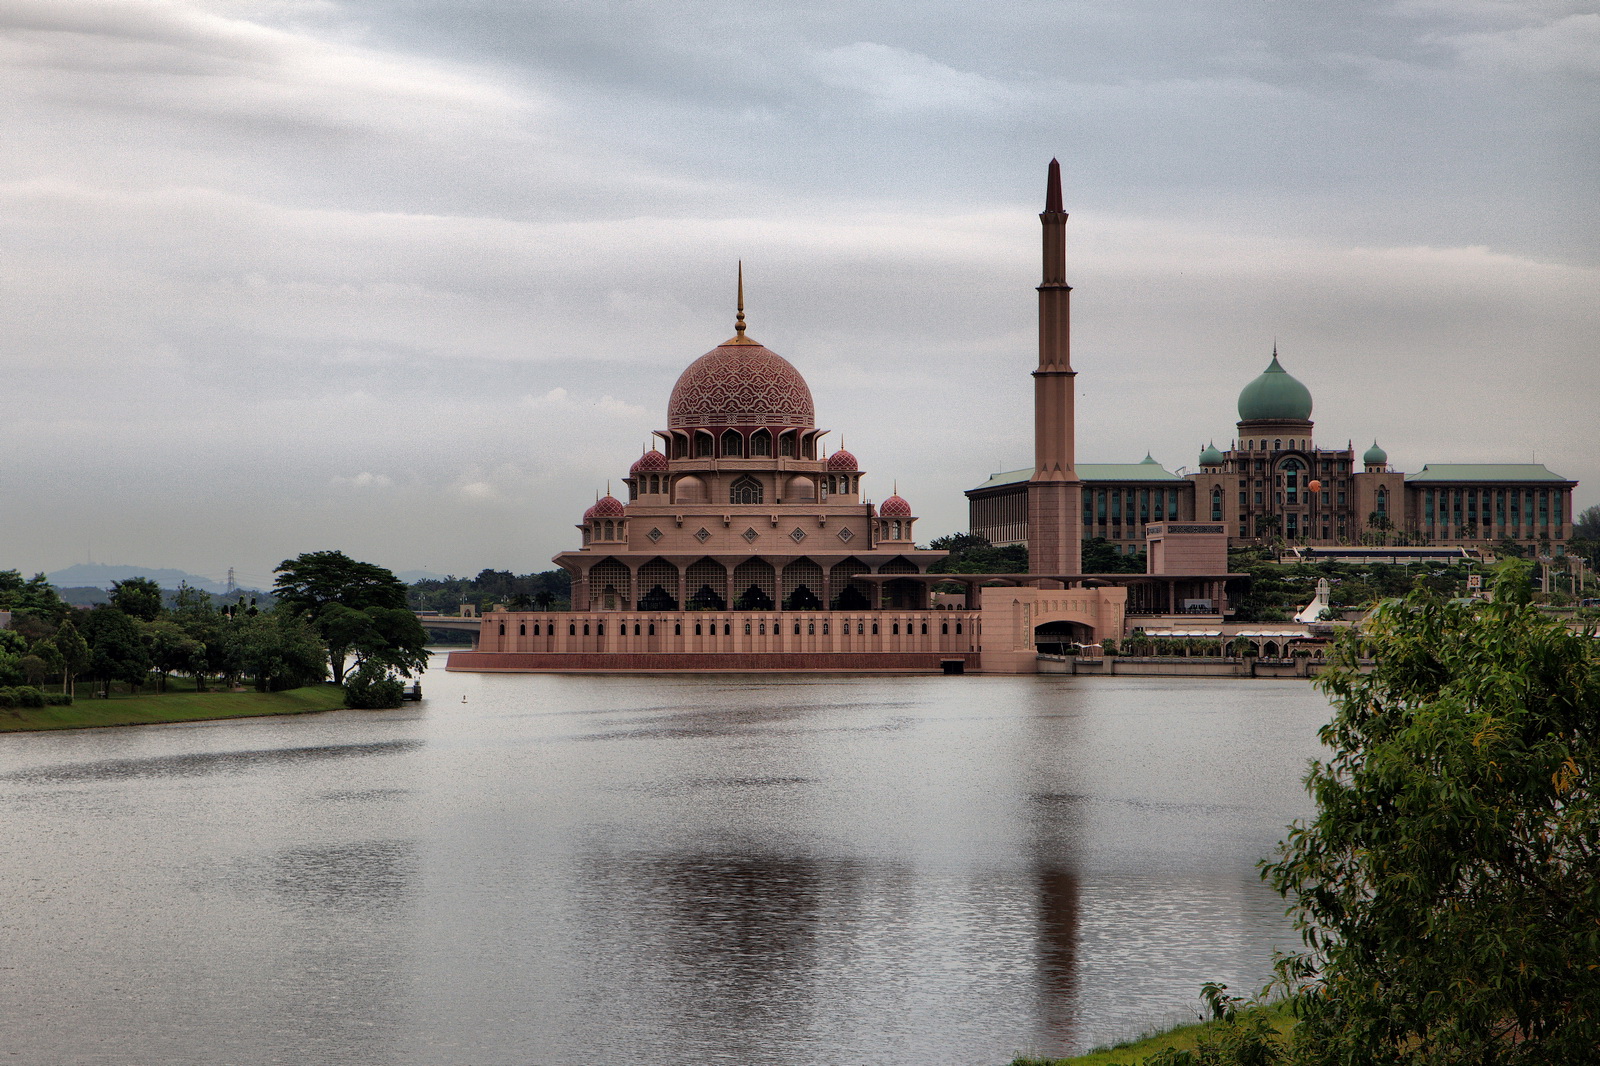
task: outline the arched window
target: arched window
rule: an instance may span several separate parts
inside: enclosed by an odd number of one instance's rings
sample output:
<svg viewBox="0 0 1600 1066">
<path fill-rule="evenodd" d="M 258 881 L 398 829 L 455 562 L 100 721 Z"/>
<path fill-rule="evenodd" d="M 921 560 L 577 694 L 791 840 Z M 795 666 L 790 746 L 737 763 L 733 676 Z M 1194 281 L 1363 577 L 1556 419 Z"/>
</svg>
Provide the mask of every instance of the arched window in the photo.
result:
<svg viewBox="0 0 1600 1066">
<path fill-rule="evenodd" d="M 519 626 L 519 635 L 523 636 L 527 635 L 527 628 L 526 623 L 520 623 Z"/>
<path fill-rule="evenodd" d="M 941 624 L 941 635 L 948 635 L 949 631 L 949 625 L 948 621 Z"/>
<path fill-rule="evenodd" d="M 750 440 L 750 456 L 755 457 L 770 457 L 772 453 L 772 441 L 770 433 L 766 430 L 762 429 L 753 434 Z"/>
<path fill-rule="evenodd" d="M 800 635 L 800 623 L 797 621 L 793 623 L 793 631 L 794 635 Z M 776 633 L 776 625 L 774 628 Z"/>
<path fill-rule="evenodd" d="M 743 457 L 743 437 L 737 432 L 730 429 L 723 434 L 721 440 L 721 454 L 725 457 Z"/>
<path fill-rule="evenodd" d="M 747 622 L 744 625 L 744 635 L 751 635 L 752 631 L 751 623 Z"/>
<path fill-rule="evenodd" d="M 856 627 L 856 631 L 857 635 L 862 635 L 864 632 L 864 623 L 858 622 Z M 876 627 L 874 627 L 874 631 L 876 631 Z"/>
<path fill-rule="evenodd" d="M 713 440 L 709 433 L 696 433 L 695 442 L 695 458 L 711 458 L 713 453 Z"/>
<path fill-rule="evenodd" d="M 596 635 L 604 635 L 604 623 L 597 623 L 596 628 Z"/>
<path fill-rule="evenodd" d="M 498 628 L 498 635 L 504 636 L 506 632 L 505 623 L 501 622 Z"/>
<path fill-rule="evenodd" d="M 658 474 L 650 476 L 650 493 L 657 494 L 661 491 L 661 479 Z"/>
<path fill-rule="evenodd" d="M 879 624 L 876 622 L 874 622 L 871 629 L 872 635 L 879 635 Z"/>
<path fill-rule="evenodd" d="M 634 623 L 634 635 L 640 635 L 641 631 L 640 623 Z M 626 626 L 623 627 L 624 635 L 626 635 Z"/>
<path fill-rule="evenodd" d="M 830 631 L 830 625 L 828 621 L 824 621 L 822 625 L 822 635 L 829 635 Z"/>
<path fill-rule="evenodd" d="M 892 635 L 899 635 L 900 630 L 900 626 L 898 622 L 895 622 L 892 627 Z"/>
<path fill-rule="evenodd" d="M 682 627 L 681 623 L 674 623 L 674 635 L 682 635 Z"/>
<path fill-rule="evenodd" d="M 1278 451 L 1282 450 L 1282 439 L 1275 439 L 1273 442 L 1273 450 Z"/>
<path fill-rule="evenodd" d="M 786 433 L 779 437 L 779 454 L 783 457 L 794 457 L 795 453 L 795 438 L 793 433 Z"/>
<path fill-rule="evenodd" d="M 569 623 L 569 636 L 576 636 L 576 623 Z"/>
<path fill-rule="evenodd" d="M 1379 487 L 1376 496 L 1376 509 L 1378 514 L 1383 515 L 1387 514 L 1387 491 L 1385 487 Z"/>
<path fill-rule="evenodd" d="M 695 623 L 695 635 L 702 635 L 702 623 Z"/>
<path fill-rule="evenodd" d="M 962 634 L 963 630 L 963 626 L 961 622 L 958 621 L 956 624 L 956 631 L 957 635 Z"/>
<path fill-rule="evenodd" d="M 535 623 L 534 628 L 534 635 L 536 636 L 541 635 L 541 627 L 539 623 Z"/>
<path fill-rule="evenodd" d="M 648 626 L 648 630 L 647 635 L 653 636 L 657 634 L 655 634 L 655 624 L 651 622 Z M 636 627 L 636 633 L 637 631 L 637 625 Z"/>
<path fill-rule="evenodd" d="M 603 539 L 611 541 L 614 537 L 614 523 L 610 520 L 606 520 L 604 523 Z"/>
<path fill-rule="evenodd" d="M 921 623 L 920 631 L 921 635 L 927 635 L 928 631 L 928 624 L 925 622 Z"/>
<path fill-rule="evenodd" d="M 587 623 L 585 623 L 583 629 L 583 635 L 587 636 L 590 635 L 590 625 Z"/>
<path fill-rule="evenodd" d="M 759 623 L 759 635 L 766 635 L 767 629 L 766 622 Z"/>
<path fill-rule="evenodd" d="M 759 504 L 763 502 L 763 487 L 760 481 L 748 475 L 742 475 L 734 481 L 730 487 L 730 504 Z"/>
<path fill-rule="evenodd" d="M 724 623 L 723 630 L 723 635 L 731 635 L 731 623 Z M 748 634 L 748 623 L 746 626 L 746 631 Z"/>
<path fill-rule="evenodd" d="M 1223 520 L 1223 490 L 1219 487 L 1215 487 L 1212 492 L 1211 497 L 1211 521 L 1219 521 Z"/>
</svg>

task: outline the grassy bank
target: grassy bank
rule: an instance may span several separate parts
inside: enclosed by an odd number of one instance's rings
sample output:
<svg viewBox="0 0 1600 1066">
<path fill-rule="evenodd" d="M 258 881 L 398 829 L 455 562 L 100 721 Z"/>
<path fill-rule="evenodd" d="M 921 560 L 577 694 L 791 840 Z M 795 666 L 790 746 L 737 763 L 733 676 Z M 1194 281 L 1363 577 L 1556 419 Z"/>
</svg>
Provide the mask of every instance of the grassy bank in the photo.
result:
<svg viewBox="0 0 1600 1066">
<path fill-rule="evenodd" d="M 1020 1056 L 1010 1066 L 1138 1066 L 1147 1058 L 1164 1049 L 1193 1051 L 1202 1035 L 1219 1030 L 1224 1023 L 1206 1022 L 1181 1026 L 1106 1048 L 1097 1049 L 1081 1055 L 1068 1058 L 1048 1059 Z M 1285 1010 L 1265 1008 L 1274 1028 L 1281 1034 L 1286 1033 L 1293 1027 L 1294 1017 Z"/>
<path fill-rule="evenodd" d="M 133 725 L 308 713 L 343 707 L 343 689 L 336 685 L 320 684 L 275 693 L 171 691 L 159 694 L 115 695 L 109 699 L 88 699 L 88 686 L 80 686 L 80 695 L 72 706 L 0 709 L 0 732 Z"/>
</svg>

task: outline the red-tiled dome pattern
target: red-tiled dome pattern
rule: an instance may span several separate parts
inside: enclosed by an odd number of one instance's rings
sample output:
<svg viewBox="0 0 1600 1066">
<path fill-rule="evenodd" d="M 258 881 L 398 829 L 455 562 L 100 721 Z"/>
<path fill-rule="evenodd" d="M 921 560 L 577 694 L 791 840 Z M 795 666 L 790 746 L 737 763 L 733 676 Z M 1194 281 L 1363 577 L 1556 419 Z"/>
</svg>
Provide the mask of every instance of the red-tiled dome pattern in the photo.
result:
<svg viewBox="0 0 1600 1066">
<path fill-rule="evenodd" d="M 647 452 L 632 464 L 630 470 L 631 474 L 662 472 L 668 470 L 668 461 L 665 455 L 658 450 L 653 449 Z"/>
<path fill-rule="evenodd" d="M 847 450 L 841 449 L 831 454 L 827 460 L 826 469 L 831 472 L 854 472 L 859 469 L 856 457 Z"/>
<path fill-rule="evenodd" d="M 897 493 L 884 500 L 879 507 L 879 513 L 881 517 L 898 518 L 912 517 L 912 511 L 908 502 Z"/>
<path fill-rule="evenodd" d="M 625 517 L 625 509 L 622 503 L 608 493 L 585 512 L 583 518 L 587 520 L 598 518 L 618 518 Z"/>
<path fill-rule="evenodd" d="M 805 380 L 787 360 L 756 343 L 723 344 L 692 362 L 680 376 L 669 399 L 668 418 L 670 428 L 749 425 L 812 427 L 815 421 L 813 400 Z"/>
</svg>

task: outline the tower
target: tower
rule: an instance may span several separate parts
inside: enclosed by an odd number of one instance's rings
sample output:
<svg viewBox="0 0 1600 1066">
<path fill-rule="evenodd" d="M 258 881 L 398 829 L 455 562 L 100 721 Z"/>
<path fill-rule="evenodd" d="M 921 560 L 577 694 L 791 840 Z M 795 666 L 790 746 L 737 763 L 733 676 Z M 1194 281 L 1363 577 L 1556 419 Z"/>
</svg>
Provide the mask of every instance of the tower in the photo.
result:
<svg viewBox="0 0 1600 1066">
<path fill-rule="evenodd" d="M 1049 166 L 1045 211 L 1039 215 L 1042 225 L 1043 270 L 1038 292 L 1039 364 L 1033 375 L 1035 386 L 1035 468 L 1028 484 L 1027 507 L 1030 572 L 1037 574 L 1072 574 L 1081 569 L 1081 485 L 1075 468 L 1074 375 L 1070 362 L 1070 288 L 1065 279 L 1065 227 L 1068 215 L 1063 211 L 1059 162 L 1053 158 Z"/>
</svg>

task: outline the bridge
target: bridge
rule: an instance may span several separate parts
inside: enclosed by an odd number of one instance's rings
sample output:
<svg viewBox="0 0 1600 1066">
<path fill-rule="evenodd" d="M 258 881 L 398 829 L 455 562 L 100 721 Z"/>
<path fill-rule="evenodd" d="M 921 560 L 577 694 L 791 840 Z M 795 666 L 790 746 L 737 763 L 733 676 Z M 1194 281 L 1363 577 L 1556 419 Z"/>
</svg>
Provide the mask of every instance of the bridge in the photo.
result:
<svg viewBox="0 0 1600 1066">
<path fill-rule="evenodd" d="M 427 629 L 458 631 L 476 634 L 480 633 L 482 619 L 475 617 L 445 616 L 436 612 L 414 612 L 422 626 Z"/>
</svg>

